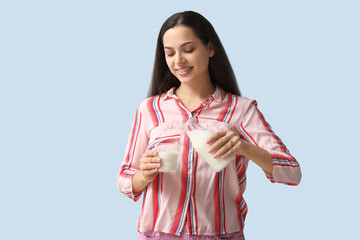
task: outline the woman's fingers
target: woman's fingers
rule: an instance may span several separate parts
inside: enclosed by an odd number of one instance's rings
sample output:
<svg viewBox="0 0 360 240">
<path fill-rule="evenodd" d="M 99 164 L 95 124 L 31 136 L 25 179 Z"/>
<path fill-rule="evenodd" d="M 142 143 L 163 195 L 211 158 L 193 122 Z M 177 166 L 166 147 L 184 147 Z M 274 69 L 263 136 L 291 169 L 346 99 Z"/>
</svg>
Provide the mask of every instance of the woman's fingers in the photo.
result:
<svg viewBox="0 0 360 240">
<path fill-rule="evenodd" d="M 231 139 L 225 143 L 223 146 L 218 149 L 217 149 L 216 153 L 214 150 L 214 156 L 215 158 L 222 157 L 220 158 L 225 158 L 229 156 L 234 153 L 237 145 L 237 140 L 234 139 L 234 140 Z"/>
<path fill-rule="evenodd" d="M 149 150 L 145 152 L 140 160 L 139 170 L 143 176 L 145 181 L 149 183 L 153 181 L 156 177 L 158 173 L 158 169 L 159 169 L 161 165 L 161 161 L 156 150 Z"/>
<path fill-rule="evenodd" d="M 146 152 L 140 160 L 140 164 L 139 168 L 146 180 L 151 181 L 153 180 L 158 172 L 158 168 L 159 169 L 161 165 L 161 161 L 156 150 L 150 150 Z"/>
<path fill-rule="evenodd" d="M 211 144 L 216 141 L 223 137 L 227 134 L 227 132 L 225 129 L 224 131 L 220 131 L 215 133 L 208 138 L 206 142 L 207 144 Z"/>
<path fill-rule="evenodd" d="M 140 169 L 143 170 L 151 170 L 157 168 L 159 168 L 161 165 L 161 161 L 159 157 L 146 157 L 141 160 L 140 161 Z"/>
<path fill-rule="evenodd" d="M 231 131 L 225 131 L 218 132 L 213 135 L 209 138 L 211 146 L 209 150 L 209 153 L 213 153 L 219 151 L 220 148 L 226 147 L 228 148 L 232 146 L 233 144 L 230 140 L 235 137 L 236 139 L 235 133 Z M 235 141 L 234 139 L 233 141 Z"/>
<path fill-rule="evenodd" d="M 213 156 L 216 158 L 220 157 L 222 158 L 226 158 L 235 153 L 239 146 L 240 146 L 241 142 L 236 139 L 237 140 L 231 140 Z"/>
<path fill-rule="evenodd" d="M 158 153 L 156 150 L 153 149 L 151 150 L 146 151 L 144 155 L 142 156 L 145 157 L 155 157 L 159 154 Z"/>
<path fill-rule="evenodd" d="M 239 150 L 241 145 L 241 141 L 239 137 L 232 131 L 226 130 L 215 133 L 207 141 L 211 146 L 208 153 L 212 153 L 215 158 L 226 158 L 235 153 Z"/>
</svg>

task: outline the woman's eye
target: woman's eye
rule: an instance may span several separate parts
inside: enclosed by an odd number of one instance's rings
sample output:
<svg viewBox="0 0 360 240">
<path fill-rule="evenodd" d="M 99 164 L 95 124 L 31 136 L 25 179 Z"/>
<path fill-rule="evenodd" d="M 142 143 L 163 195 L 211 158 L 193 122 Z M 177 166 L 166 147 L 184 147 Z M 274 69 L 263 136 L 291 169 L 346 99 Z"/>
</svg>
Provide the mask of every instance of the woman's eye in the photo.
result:
<svg viewBox="0 0 360 240">
<path fill-rule="evenodd" d="M 165 54 L 169 57 L 174 56 L 175 53 L 173 52 L 165 52 Z"/>
<path fill-rule="evenodd" d="M 188 49 L 190 50 L 185 50 L 186 53 L 190 53 L 193 52 L 194 49 Z"/>
</svg>

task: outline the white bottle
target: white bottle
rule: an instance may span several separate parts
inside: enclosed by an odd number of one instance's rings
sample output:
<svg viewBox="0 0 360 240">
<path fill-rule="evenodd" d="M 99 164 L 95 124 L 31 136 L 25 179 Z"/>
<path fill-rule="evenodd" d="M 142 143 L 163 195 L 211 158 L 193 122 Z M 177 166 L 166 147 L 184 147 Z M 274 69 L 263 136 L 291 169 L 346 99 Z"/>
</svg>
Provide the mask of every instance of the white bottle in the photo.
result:
<svg viewBox="0 0 360 240">
<path fill-rule="evenodd" d="M 208 164 L 217 172 L 219 172 L 225 168 L 229 163 L 235 159 L 235 155 L 230 156 L 225 159 L 219 158 L 214 158 L 212 153 L 208 152 L 211 146 L 211 145 L 206 143 L 206 141 L 214 132 L 205 128 L 198 123 L 196 121 L 194 118 L 191 118 L 185 123 L 184 128 L 192 143 L 194 148 L 203 159 L 205 159 Z"/>
</svg>

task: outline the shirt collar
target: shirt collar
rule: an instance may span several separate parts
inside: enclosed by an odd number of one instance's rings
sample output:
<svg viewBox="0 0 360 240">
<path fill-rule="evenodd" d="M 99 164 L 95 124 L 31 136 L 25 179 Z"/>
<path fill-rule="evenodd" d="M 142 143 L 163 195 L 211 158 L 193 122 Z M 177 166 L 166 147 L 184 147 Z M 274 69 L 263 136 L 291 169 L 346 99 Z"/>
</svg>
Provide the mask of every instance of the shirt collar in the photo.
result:
<svg viewBox="0 0 360 240">
<path fill-rule="evenodd" d="M 216 88 L 213 94 L 208 96 L 207 99 L 208 100 L 212 99 L 216 101 L 221 102 L 224 100 L 225 95 L 225 91 L 223 89 L 216 85 Z M 175 87 L 173 87 L 164 94 L 163 98 L 164 100 L 172 98 L 176 98 L 177 100 L 177 96 L 175 94 Z"/>
<path fill-rule="evenodd" d="M 175 92 L 175 87 L 173 87 L 164 94 L 163 99 L 166 100 L 172 98 L 177 98 L 177 97 L 174 92 Z"/>
</svg>

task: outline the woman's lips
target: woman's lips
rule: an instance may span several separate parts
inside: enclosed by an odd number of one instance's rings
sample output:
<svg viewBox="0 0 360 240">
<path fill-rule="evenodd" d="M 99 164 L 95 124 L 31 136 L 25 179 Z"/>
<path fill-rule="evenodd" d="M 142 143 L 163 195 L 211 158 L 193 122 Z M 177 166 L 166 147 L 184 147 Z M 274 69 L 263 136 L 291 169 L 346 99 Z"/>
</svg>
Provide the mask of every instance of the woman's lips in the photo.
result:
<svg viewBox="0 0 360 240">
<path fill-rule="evenodd" d="M 178 74 L 183 76 L 184 75 L 188 74 L 192 69 L 192 67 L 190 67 L 188 68 L 178 69 L 176 70 Z"/>
</svg>

